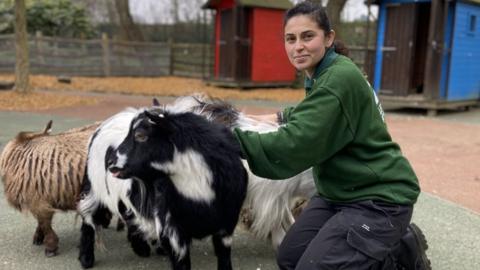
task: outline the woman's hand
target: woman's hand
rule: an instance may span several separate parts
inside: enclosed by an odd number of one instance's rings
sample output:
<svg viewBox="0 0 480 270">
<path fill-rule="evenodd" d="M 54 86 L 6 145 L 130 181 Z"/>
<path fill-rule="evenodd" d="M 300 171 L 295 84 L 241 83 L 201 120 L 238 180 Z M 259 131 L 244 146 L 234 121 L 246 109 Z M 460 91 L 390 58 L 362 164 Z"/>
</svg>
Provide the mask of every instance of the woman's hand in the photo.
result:
<svg viewBox="0 0 480 270">
<path fill-rule="evenodd" d="M 278 123 L 277 114 L 264 114 L 262 115 L 245 115 L 250 118 L 251 118 L 260 122 L 269 123 L 279 124 Z"/>
</svg>

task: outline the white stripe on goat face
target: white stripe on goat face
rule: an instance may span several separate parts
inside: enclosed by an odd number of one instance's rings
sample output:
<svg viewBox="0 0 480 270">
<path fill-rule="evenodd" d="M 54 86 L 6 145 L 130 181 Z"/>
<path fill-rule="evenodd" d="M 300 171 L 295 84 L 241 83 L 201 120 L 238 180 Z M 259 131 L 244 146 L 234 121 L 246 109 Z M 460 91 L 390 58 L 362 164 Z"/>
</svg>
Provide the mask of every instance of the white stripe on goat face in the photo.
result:
<svg viewBox="0 0 480 270">
<path fill-rule="evenodd" d="M 165 162 L 167 163 L 152 162 L 151 165 L 154 169 L 167 173 L 170 177 L 177 191 L 187 198 L 196 201 L 201 201 L 209 203 L 215 199 L 215 194 L 212 185 L 213 178 L 212 173 L 201 154 L 193 150 L 189 149 L 184 152 L 180 152 L 175 148 L 173 157 L 173 161 Z"/>
<path fill-rule="evenodd" d="M 135 130 L 138 126 L 143 120 L 144 119 L 137 119 L 133 126 L 132 130 Z"/>
<path fill-rule="evenodd" d="M 114 163 L 114 166 L 120 168 L 124 168 L 127 161 L 127 156 L 126 154 L 122 154 L 118 151 L 116 151 L 117 157 L 117 161 L 115 165 Z"/>
</svg>

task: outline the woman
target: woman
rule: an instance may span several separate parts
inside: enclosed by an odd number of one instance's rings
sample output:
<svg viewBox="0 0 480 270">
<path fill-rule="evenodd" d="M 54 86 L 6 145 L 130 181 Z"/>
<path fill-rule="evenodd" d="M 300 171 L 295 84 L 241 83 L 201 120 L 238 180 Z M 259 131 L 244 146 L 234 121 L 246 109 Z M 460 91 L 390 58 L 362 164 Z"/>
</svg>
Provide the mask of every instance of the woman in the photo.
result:
<svg viewBox="0 0 480 270">
<path fill-rule="evenodd" d="M 346 57 L 338 54 L 338 46 L 334 43 L 335 33 L 331 28 L 324 8 L 309 2 L 301 2 L 286 12 L 284 23 L 285 48 L 290 61 L 295 68 L 304 72 L 306 77 L 305 84 L 306 96 L 296 107 L 288 108 L 276 115 L 257 116 L 265 120 L 277 120 L 284 124 L 278 131 L 264 134 L 236 129 L 235 133 L 252 172 L 262 177 L 274 179 L 286 179 L 312 167 L 318 194 L 314 196 L 287 234 L 278 250 L 277 261 L 281 269 L 394 269 L 399 266 L 409 269 L 430 269 L 430 264 L 425 254 L 426 241 L 418 227 L 410 223 L 414 204 L 420 192 L 417 178 L 408 161 L 403 157 L 398 145 L 392 141 L 384 122 L 382 109 L 372 89 L 356 66 Z"/>
</svg>

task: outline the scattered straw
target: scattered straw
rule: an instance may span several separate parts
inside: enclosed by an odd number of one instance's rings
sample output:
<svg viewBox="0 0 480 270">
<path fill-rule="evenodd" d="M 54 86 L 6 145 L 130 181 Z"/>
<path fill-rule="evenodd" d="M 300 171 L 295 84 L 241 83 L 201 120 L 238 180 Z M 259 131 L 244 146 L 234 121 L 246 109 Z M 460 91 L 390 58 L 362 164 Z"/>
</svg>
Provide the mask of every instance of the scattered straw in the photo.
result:
<svg viewBox="0 0 480 270">
<path fill-rule="evenodd" d="M 105 78 L 91 77 L 72 77 L 71 84 L 62 83 L 58 82 L 56 77 L 52 76 L 38 75 L 31 75 L 30 80 L 32 85 L 35 89 L 58 90 L 68 90 L 96 92 L 120 93 L 159 96 L 178 96 L 185 95 L 196 92 L 202 92 L 214 97 L 229 99 L 257 99 L 293 102 L 300 101 L 304 96 L 304 92 L 302 89 L 282 88 L 262 88 L 242 90 L 234 88 L 224 88 L 211 86 L 207 86 L 204 81 L 200 79 L 173 77 L 156 77 L 152 78 L 140 77 L 109 77 Z M 0 75 L 0 80 L 13 80 L 13 75 Z"/>
<path fill-rule="evenodd" d="M 74 96 L 76 95 L 73 91 L 129 94 L 155 96 L 180 96 L 198 92 L 204 93 L 215 98 L 243 100 L 270 100 L 284 102 L 299 102 L 304 96 L 304 92 L 302 89 L 280 88 L 267 88 L 243 90 L 234 88 L 224 88 L 211 86 L 207 86 L 203 80 L 199 79 L 172 77 L 138 78 L 140 77 L 109 77 L 105 78 L 91 77 L 72 77 L 70 84 L 58 82 L 57 77 L 53 76 L 39 75 L 30 75 L 30 82 L 33 89 L 60 91 L 71 92 L 67 94 L 58 94 L 60 95 L 34 92 L 26 96 L 14 93 L 10 91 L 0 91 L 0 110 L 39 110 L 80 105 L 86 105 L 98 102 L 98 100 L 93 98 Z M 0 81 L 14 81 L 14 76 L 11 74 L 0 74 Z"/>
<path fill-rule="evenodd" d="M 95 104 L 99 101 L 97 98 L 66 95 L 59 95 L 52 93 L 39 93 L 34 91 L 28 94 L 22 94 L 12 91 L 0 91 L 0 110 L 18 111 L 22 111 L 43 110 L 63 107 L 87 105 Z"/>
</svg>

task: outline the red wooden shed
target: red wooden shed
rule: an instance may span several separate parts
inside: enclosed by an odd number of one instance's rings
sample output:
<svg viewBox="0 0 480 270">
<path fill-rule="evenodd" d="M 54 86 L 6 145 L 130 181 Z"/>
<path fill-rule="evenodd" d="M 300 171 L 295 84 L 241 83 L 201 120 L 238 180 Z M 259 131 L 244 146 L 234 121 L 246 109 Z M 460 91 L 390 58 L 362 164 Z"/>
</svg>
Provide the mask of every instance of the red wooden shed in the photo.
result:
<svg viewBox="0 0 480 270">
<path fill-rule="evenodd" d="M 215 41 L 214 45 L 215 51 L 214 76 L 207 81 L 211 84 L 230 87 L 243 87 L 280 86 L 291 85 L 295 79 L 296 71 L 289 62 L 283 44 L 283 17 L 286 9 L 292 6 L 291 2 L 287 0 L 209 0 L 202 8 L 216 9 L 215 18 Z"/>
</svg>

